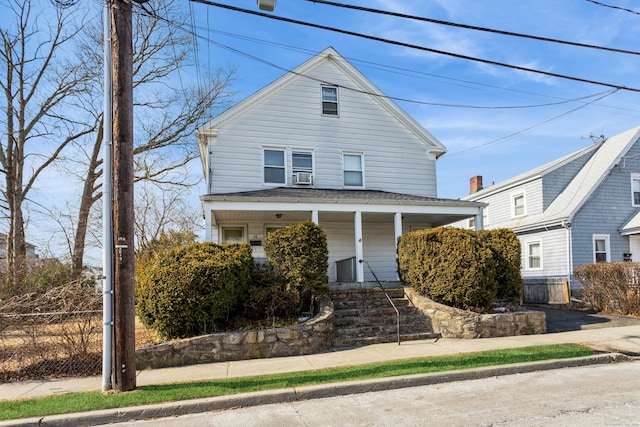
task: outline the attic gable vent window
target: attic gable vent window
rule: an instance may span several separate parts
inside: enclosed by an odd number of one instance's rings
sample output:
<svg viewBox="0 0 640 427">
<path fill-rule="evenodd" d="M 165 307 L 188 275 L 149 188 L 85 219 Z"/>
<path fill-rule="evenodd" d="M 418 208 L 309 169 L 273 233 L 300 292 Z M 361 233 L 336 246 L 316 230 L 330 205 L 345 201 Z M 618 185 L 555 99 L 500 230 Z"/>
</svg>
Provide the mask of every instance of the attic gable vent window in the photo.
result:
<svg viewBox="0 0 640 427">
<path fill-rule="evenodd" d="M 322 86 L 322 114 L 329 116 L 338 116 L 338 88 L 334 86 Z"/>
</svg>

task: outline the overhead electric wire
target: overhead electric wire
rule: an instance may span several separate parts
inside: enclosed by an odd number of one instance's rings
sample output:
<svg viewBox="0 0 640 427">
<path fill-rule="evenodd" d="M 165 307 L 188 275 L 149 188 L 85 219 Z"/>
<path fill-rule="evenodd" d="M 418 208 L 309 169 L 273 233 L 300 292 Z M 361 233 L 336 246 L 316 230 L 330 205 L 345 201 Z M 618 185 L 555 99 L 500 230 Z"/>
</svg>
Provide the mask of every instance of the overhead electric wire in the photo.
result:
<svg viewBox="0 0 640 427">
<path fill-rule="evenodd" d="M 634 92 L 640 92 L 640 88 L 637 88 L 582 78 L 546 71 L 489 60 L 435 49 L 403 42 L 392 40 L 327 26 L 269 14 L 205 0 L 190 0 L 190 1 L 221 8 L 263 17 L 270 19 L 331 31 L 385 43 L 457 58 L 523 71 L 553 77 L 574 81 Z"/>
<path fill-rule="evenodd" d="M 598 1 L 592 0 L 585 0 L 585 1 L 601 6 L 613 9 L 620 10 L 630 13 L 638 15 L 640 15 L 640 12 L 630 9 L 625 8 L 618 6 L 606 4 Z"/>
<path fill-rule="evenodd" d="M 425 105 L 455 108 L 480 109 L 516 109 L 535 108 L 553 106 L 582 101 L 593 97 L 602 95 L 604 92 L 597 93 L 572 99 L 562 99 L 559 101 L 540 104 L 521 105 L 511 106 L 484 106 L 423 101 L 391 96 L 381 93 L 368 91 L 339 84 L 333 83 L 307 75 L 299 73 L 294 70 L 278 65 L 266 60 L 215 41 L 198 34 L 191 30 L 184 28 L 184 25 L 179 23 L 170 21 L 157 15 L 151 15 L 154 17 L 180 27 L 184 31 L 190 33 L 196 37 L 204 39 L 208 42 L 229 51 L 280 70 L 288 74 L 293 74 L 322 83 L 330 83 L 342 89 L 365 94 L 381 98 L 391 99 L 397 101 Z M 151 14 L 152 12 L 145 9 L 146 13 Z"/>
<path fill-rule="evenodd" d="M 620 89 L 613 89 L 596 99 L 567 111 L 531 126 L 500 138 L 462 150 L 448 154 L 449 157 L 455 155 L 461 154 L 480 148 L 500 142 L 504 141 L 519 135 L 537 127 L 547 124 L 573 113 L 604 98 L 609 96 L 614 93 L 615 93 Z"/>
<path fill-rule="evenodd" d="M 564 40 L 556 39 L 533 35 L 513 32 L 457 23 L 412 15 L 359 6 L 335 2 L 327 0 L 306 0 L 310 2 L 322 4 L 366 12 L 385 15 L 424 22 L 472 30 L 492 33 L 496 34 L 556 43 L 574 46 L 634 55 L 640 55 L 640 52 L 616 48 L 607 47 Z"/>
<path fill-rule="evenodd" d="M 572 99 L 510 88 L 483 83 L 415 70 L 405 68 L 351 57 L 345 57 L 346 60 L 353 63 L 360 63 L 366 66 L 388 72 L 420 79 L 426 79 L 423 76 L 433 77 L 441 80 L 435 80 L 442 83 L 479 90 L 473 86 L 505 91 L 514 93 L 554 99 L 560 100 L 565 102 L 541 104 L 535 106 L 557 105 L 570 102 L 574 102 L 601 95 L 603 92 Z M 206 30 L 209 33 L 214 33 L 251 42 L 279 47 L 289 50 L 313 56 L 319 53 L 314 50 L 272 41 L 261 39 L 239 34 L 195 26 L 194 28 Z M 638 110 L 607 105 L 603 105 L 603 107 L 614 109 L 636 112 L 640 111 Z M 290 72 L 288 69 L 272 64 L 268 65 Z M 493 108 L 491 107 L 486 107 L 474 106 L 474 108 Z M 442 80 L 449 80 L 455 83 L 442 82 Z M 220 44 L 221 47 L 227 49 L 227 46 Z M 213 43 L 218 43 L 209 39 L 205 39 Z M 509 108 L 519 108 L 513 106 Z M 526 106 L 522 108 L 527 108 L 530 106 Z"/>
</svg>

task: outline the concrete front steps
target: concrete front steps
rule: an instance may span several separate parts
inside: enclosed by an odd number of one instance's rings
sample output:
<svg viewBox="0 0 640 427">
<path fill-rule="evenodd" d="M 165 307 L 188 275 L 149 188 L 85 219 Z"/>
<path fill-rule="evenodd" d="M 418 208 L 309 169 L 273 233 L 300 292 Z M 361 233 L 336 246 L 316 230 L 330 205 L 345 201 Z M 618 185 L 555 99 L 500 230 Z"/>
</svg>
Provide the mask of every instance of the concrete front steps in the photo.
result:
<svg viewBox="0 0 640 427">
<path fill-rule="evenodd" d="M 333 347 L 354 347 L 378 343 L 397 342 L 398 338 L 396 312 L 386 297 L 383 291 L 379 289 L 360 289 L 356 290 L 343 290 L 331 291 L 330 296 L 334 305 L 334 330 Z M 405 297 L 403 288 L 385 289 L 400 313 L 400 341 L 434 339 L 441 336 L 432 331 L 428 319 Z"/>
</svg>

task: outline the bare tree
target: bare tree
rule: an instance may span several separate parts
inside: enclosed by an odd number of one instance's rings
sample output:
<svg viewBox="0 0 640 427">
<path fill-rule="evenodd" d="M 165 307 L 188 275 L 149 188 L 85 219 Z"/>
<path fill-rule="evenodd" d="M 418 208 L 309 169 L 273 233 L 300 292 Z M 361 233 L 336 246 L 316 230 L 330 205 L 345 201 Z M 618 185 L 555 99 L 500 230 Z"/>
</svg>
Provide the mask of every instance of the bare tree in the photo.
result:
<svg viewBox="0 0 640 427">
<path fill-rule="evenodd" d="M 8 211 L 9 221 L 7 243 L 7 269 L 15 290 L 19 291 L 23 271 L 26 266 L 26 252 L 24 204 L 36 181 L 43 171 L 59 159 L 63 150 L 71 143 L 95 130 L 95 125 L 80 114 L 71 115 L 66 112 L 80 105 L 95 79 L 95 74 L 65 48 L 73 48 L 73 42 L 83 32 L 83 24 L 76 9 L 53 4 L 53 10 L 46 14 L 38 9 L 43 3 L 30 0 L 9 0 L 4 13 L 11 15 L 12 22 L 6 27 L 0 28 L 0 84 L 3 115 L 1 121 L 3 137 L 0 143 L 0 161 L 6 181 L 1 193 Z"/>
<path fill-rule="evenodd" d="M 187 205 L 179 189 L 160 189 L 154 188 L 155 184 L 146 183 L 138 187 L 136 191 L 135 233 L 136 237 L 136 247 L 148 246 L 153 241 L 159 240 L 162 234 L 171 231 L 182 233 L 194 233 L 202 227 L 202 219 L 197 210 Z"/>
<path fill-rule="evenodd" d="M 145 4 L 144 10 L 137 9 L 134 31 L 134 118 L 136 131 L 134 153 L 136 181 L 154 182 L 161 192 L 171 187 L 195 185 L 197 181 L 189 179 L 188 164 L 199 156 L 193 136 L 196 126 L 212 115 L 214 110 L 227 105 L 231 97 L 229 89 L 233 79 L 234 69 L 218 69 L 211 73 L 202 72 L 196 84 L 188 86 L 185 82 L 192 57 L 193 41 L 187 32 L 182 29 L 185 19 L 180 13 L 181 7 L 173 0 L 157 0 Z M 86 164 L 86 173 L 82 174 L 83 184 L 72 255 L 73 276 L 78 278 L 82 271 L 88 225 L 92 208 L 102 196 L 100 181 L 102 177 L 102 125 L 98 123 L 98 130 L 89 149 L 84 149 Z M 102 64 L 99 47 L 102 42 L 97 35 L 85 45 L 85 63 Z"/>
</svg>

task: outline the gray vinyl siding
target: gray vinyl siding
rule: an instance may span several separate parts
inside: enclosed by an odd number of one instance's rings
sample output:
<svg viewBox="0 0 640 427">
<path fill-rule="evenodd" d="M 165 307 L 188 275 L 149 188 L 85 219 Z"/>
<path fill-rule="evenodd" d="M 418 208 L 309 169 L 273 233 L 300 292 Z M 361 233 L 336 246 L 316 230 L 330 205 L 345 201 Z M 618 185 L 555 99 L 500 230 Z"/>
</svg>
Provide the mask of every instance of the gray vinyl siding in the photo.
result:
<svg viewBox="0 0 640 427">
<path fill-rule="evenodd" d="M 489 212 L 488 221 L 484 228 L 490 229 L 501 228 L 508 228 L 516 225 L 518 219 L 512 217 L 512 196 L 523 193 L 525 196 L 525 208 L 526 216 L 538 214 L 542 212 L 543 203 L 542 196 L 542 179 L 536 179 L 517 186 L 505 189 L 498 192 L 477 198 L 471 197 L 464 199 L 487 203 Z M 468 222 L 459 222 L 454 225 L 464 228 L 468 228 Z"/>
<path fill-rule="evenodd" d="M 263 147 L 281 148 L 293 151 L 301 149 L 312 150 L 314 157 L 314 186 L 318 188 L 337 189 L 343 188 L 342 153 L 362 153 L 364 157 L 364 188 L 431 197 L 436 197 L 436 180 L 435 161 L 428 158 L 427 145 L 370 96 L 359 92 L 339 88 L 339 117 L 328 117 L 321 114 L 321 86 L 318 80 L 299 77 L 289 85 L 274 92 L 219 128 L 218 135 L 210 144 L 210 193 L 238 192 L 264 187 L 262 157 Z M 354 82 L 330 63 L 324 63 L 310 72 L 310 76 L 320 80 L 350 87 Z M 287 170 L 287 185 L 292 184 L 290 163 Z"/>
<path fill-rule="evenodd" d="M 593 234 L 608 234 L 610 239 L 611 261 L 616 262 L 623 261 L 623 254 L 629 251 L 629 240 L 627 236 L 622 236 L 619 231 L 624 225 L 639 209 L 632 206 L 631 191 L 631 174 L 640 172 L 640 149 L 636 144 L 611 172 L 605 180 L 591 196 L 575 217 L 572 223 L 573 233 L 574 268 L 580 265 L 593 262 Z"/>
<path fill-rule="evenodd" d="M 546 209 L 567 186 L 575 176 L 596 151 L 591 151 L 576 159 L 571 162 L 544 175 L 542 187 L 543 189 L 543 209 Z"/>
</svg>

